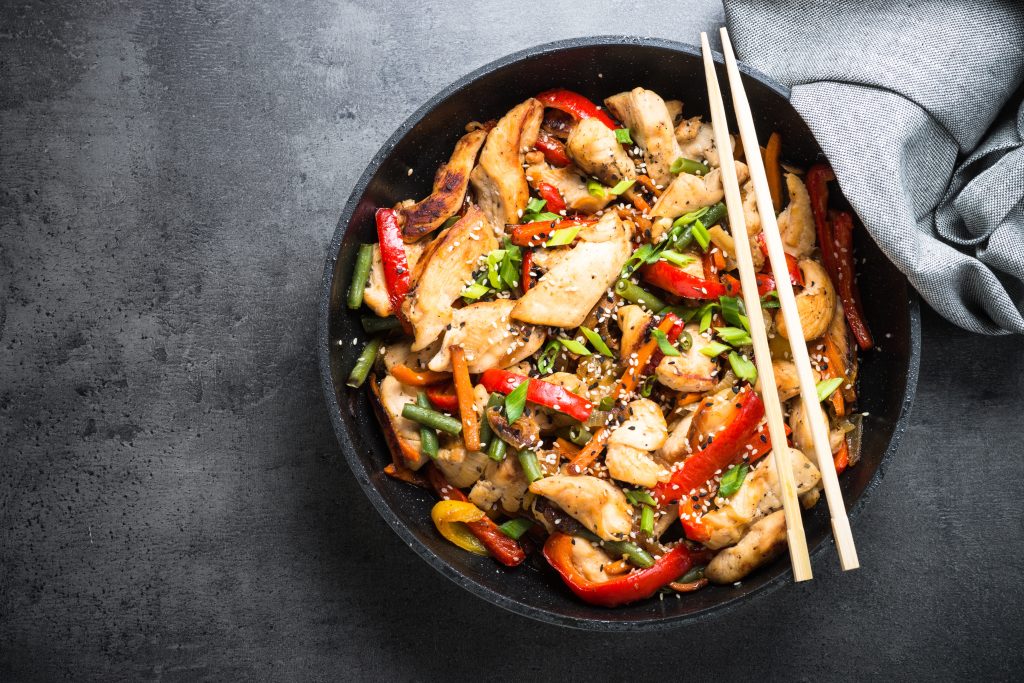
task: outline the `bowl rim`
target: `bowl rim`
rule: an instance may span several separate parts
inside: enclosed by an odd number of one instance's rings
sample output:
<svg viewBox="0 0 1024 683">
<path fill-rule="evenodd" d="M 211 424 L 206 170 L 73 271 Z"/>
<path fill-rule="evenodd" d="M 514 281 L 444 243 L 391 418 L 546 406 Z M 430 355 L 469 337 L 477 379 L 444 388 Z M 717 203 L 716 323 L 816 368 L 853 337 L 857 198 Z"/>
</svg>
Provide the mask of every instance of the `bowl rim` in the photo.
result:
<svg viewBox="0 0 1024 683">
<path fill-rule="evenodd" d="M 623 35 L 600 35 L 571 38 L 539 44 L 500 57 L 447 84 L 405 119 L 373 156 L 351 191 L 329 244 L 318 303 L 317 355 L 322 387 L 335 434 L 350 470 L 375 509 L 399 537 L 434 569 L 458 585 L 489 602 L 513 613 L 546 623 L 577 629 L 610 632 L 634 632 L 678 628 L 716 618 L 755 598 L 767 595 L 791 579 L 792 569 L 788 568 L 752 591 L 726 600 L 698 613 L 670 616 L 657 616 L 641 621 L 624 621 L 566 616 L 514 600 L 480 583 L 455 568 L 420 542 L 384 501 L 371 480 L 361 470 L 354 444 L 343 421 L 330 363 L 330 297 L 334 282 L 335 266 L 343 239 L 364 192 L 385 159 L 401 139 L 440 103 L 477 80 L 514 63 L 539 56 L 575 48 L 609 46 L 634 46 L 655 47 L 700 57 L 702 52 L 696 45 L 665 39 Z M 908 286 L 909 357 L 904 397 L 888 444 L 875 471 L 858 499 L 847 511 L 851 521 L 857 517 L 884 475 L 892 455 L 897 451 L 907 426 L 918 383 L 921 340 L 919 296 Z M 789 100 L 790 89 L 740 61 L 739 70 Z M 810 551 L 813 560 L 835 543 L 830 535 Z M 715 63 L 725 62 L 720 52 L 712 51 Z"/>
</svg>

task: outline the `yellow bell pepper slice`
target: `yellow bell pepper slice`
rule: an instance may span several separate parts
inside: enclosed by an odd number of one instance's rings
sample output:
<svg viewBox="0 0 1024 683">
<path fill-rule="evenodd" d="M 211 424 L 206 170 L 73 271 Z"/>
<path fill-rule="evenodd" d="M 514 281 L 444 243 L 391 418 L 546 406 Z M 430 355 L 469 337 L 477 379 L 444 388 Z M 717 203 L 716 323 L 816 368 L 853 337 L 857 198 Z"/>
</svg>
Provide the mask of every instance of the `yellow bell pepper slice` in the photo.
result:
<svg viewBox="0 0 1024 683">
<path fill-rule="evenodd" d="M 470 532 L 464 523 L 478 521 L 484 517 L 484 512 L 468 501 L 441 500 L 433 507 L 431 513 L 432 520 L 443 537 L 460 548 L 479 555 L 488 555 L 485 545 Z"/>
</svg>

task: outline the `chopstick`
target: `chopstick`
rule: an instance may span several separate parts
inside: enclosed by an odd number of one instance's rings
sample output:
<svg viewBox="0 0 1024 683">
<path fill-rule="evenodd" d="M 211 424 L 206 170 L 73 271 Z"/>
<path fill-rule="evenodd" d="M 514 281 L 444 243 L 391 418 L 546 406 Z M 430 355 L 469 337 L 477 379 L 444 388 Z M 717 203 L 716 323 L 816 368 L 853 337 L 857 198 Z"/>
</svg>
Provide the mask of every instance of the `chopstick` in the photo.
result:
<svg viewBox="0 0 1024 683">
<path fill-rule="evenodd" d="M 781 311 L 786 324 L 790 345 L 800 384 L 800 395 L 810 424 L 813 444 L 831 517 L 832 528 L 842 570 L 858 569 L 859 562 L 829 444 L 827 423 L 819 401 L 798 311 L 787 269 L 781 236 L 779 232 L 751 112 L 727 30 L 723 26 L 720 33 L 736 118 L 746 159 L 754 189 L 771 267 L 774 274 Z M 751 321 L 758 316 L 750 315 Z"/>
<path fill-rule="evenodd" d="M 707 34 L 702 32 L 701 41 L 715 144 L 720 153 L 720 169 L 741 284 L 744 304 L 748 315 L 754 354 L 772 447 L 773 457 L 785 516 L 787 537 L 794 580 L 798 582 L 812 579 L 812 573 L 797 492 L 785 430 L 782 407 L 779 399 L 765 323 L 760 313 L 761 305 L 734 160 L 729 152 L 730 144 L 726 114 Z"/>
</svg>

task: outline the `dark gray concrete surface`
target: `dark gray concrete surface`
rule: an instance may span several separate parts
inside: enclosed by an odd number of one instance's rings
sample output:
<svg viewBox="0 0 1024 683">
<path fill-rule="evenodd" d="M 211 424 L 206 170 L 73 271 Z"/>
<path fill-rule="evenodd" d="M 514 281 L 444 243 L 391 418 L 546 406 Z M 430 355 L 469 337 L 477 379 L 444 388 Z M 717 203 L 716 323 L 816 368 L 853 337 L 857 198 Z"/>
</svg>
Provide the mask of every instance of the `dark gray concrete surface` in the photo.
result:
<svg viewBox="0 0 1024 683">
<path fill-rule="evenodd" d="M 0 20 L 0 678 L 428 680 L 432 679 L 764 679 L 1010 679 L 1024 663 L 1021 598 L 1024 355 L 1021 339 L 972 337 L 926 312 L 920 391 L 903 447 L 855 528 L 864 570 L 842 576 L 829 555 L 817 562 L 815 582 L 788 588 L 696 628 L 662 634 L 598 635 L 547 627 L 501 611 L 461 591 L 421 562 L 377 517 L 342 463 L 322 403 L 314 357 L 315 305 L 326 245 L 346 196 L 368 159 L 399 122 L 444 84 L 491 59 L 538 42 L 578 35 L 619 32 L 690 40 L 722 20 L 715 4 L 658 2 L 642 13 L 620 3 L 472 2 L 456 9 L 440 4 L 367 2 L 257 3 L 199 0 L 187 2 L 4 3 Z"/>
</svg>

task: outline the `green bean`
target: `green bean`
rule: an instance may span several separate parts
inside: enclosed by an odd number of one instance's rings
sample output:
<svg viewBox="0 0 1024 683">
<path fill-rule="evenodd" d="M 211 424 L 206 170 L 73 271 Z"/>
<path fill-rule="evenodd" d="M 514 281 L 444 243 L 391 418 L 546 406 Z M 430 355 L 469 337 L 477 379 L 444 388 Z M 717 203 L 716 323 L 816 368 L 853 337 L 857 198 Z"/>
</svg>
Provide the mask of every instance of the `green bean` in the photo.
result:
<svg viewBox="0 0 1024 683">
<path fill-rule="evenodd" d="M 431 409 L 422 407 L 413 403 L 408 403 L 403 406 L 402 415 L 405 418 L 426 426 L 432 428 L 454 435 L 460 434 L 462 429 L 461 421 L 452 417 Z"/>
<path fill-rule="evenodd" d="M 592 434 L 586 427 L 581 424 L 577 424 L 564 427 L 558 431 L 558 435 L 579 446 L 584 446 L 590 441 Z"/>
<path fill-rule="evenodd" d="M 506 457 L 507 445 L 499 436 L 494 435 L 489 445 L 487 453 L 489 458 L 497 462 L 501 462 Z"/>
<path fill-rule="evenodd" d="M 371 334 L 390 331 L 401 328 L 401 323 L 397 318 L 392 316 L 383 318 L 375 316 L 365 316 L 361 318 L 361 325 L 366 332 Z"/>
<path fill-rule="evenodd" d="M 421 442 L 421 451 L 433 459 L 437 458 L 439 446 L 437 432 L 433 429 L 422 425 L 420 432 Z M 418 394 L 416 403 L 419 407 L 431 410 L 432 406 L 425 392 L 421 391 Z"/>
<path fill-rule="evenodd" d="M 704 578 L 705 566 L 694 566 L 681 577 L 677 579 L 677 582 L 682 583 L 690 583 Z"/>
<path fill-rule="evenodd" d="M 678 236 L 671 240 L 670 246 L 673 251 L 682 252 L 691 246 L 694 240 L 692 225 L 686 225 L 681 231 Z"/>
<path fill-rule="evenodd" d="M 485 409 L 480 425 L 480 436 L 481 450 L 487 449 L 494 434 L 487 417 L 487 410 Z M 492 392 L 485 407 L 490 408 L 501 407 L 504 403 L 504 396 L 497 392 Z"/>
<path fill-rule="evenodd" d="M 707 226 L 713 226 L 718 223 L 727 216 L 727 209 L 724 203 L 720 202 L 711 207 L 705 215 L 701 219 L 702 223 Z"/>
<path fill-rule="evenodd" d="M 592 542 L 600 545 L 604 548 L 613 556 L 626 556 L 629 561 L 636 566 L 642 568 L 646 568 L 652 566 L 655 562 L 653 557 L 647 552 L 634 543 L 626 541 L 605 541 L 588 530 L 582 530 L 579 534 Z"/>
<path fill-rule="evenodd" d="M 532 483 L 540 479 L 544 476 L 535 452 L 527 449 L 524 449 L 518 452 L 518 459 L 528 482 Z"/>
<path fill-rule="evenodd" d="M 380 338 L 374 338 L 365 345 L 358 358 L 351 372 L 347 382 L 348 387 L 357 388 L 362 386 L 370 372 L 379 352 L 381 344 Z"/>
<path fill-rule="evenodd" d="M 348 294 L 348 308 L 353 309 L 357 309 L 361 306 L 363 299 L 363 295 L 372 265 L 373 245 L 369 244 L 362 244 L 359 249 L 354 266 Z"/>
<path fill-rule="evenodd" d="M 619 279 L 615 285 L 615 292 L 625 299 L 633 303 L 639 304 L 656 313 L 665 307 L 666 304 L 656 296 L 645 290 L 627 279 Z"/>
<path fill-rule="evenodd" d="M 654 533 L 654 514 L 653 509 L 649 506 L 643 504 L 641 512 L 641 518 L 640 527 L 643 532 L 649 535 Z"/>
<path fill-rule="evenodd" d="M 534 521 L 521 517 L 511 519 L 499 525 L 499 529 L 507 536 L 517 541 L 528 529 L 534 525 Z"/>
</svg>

